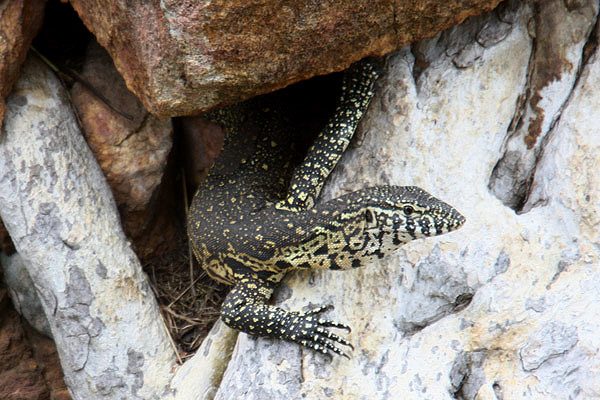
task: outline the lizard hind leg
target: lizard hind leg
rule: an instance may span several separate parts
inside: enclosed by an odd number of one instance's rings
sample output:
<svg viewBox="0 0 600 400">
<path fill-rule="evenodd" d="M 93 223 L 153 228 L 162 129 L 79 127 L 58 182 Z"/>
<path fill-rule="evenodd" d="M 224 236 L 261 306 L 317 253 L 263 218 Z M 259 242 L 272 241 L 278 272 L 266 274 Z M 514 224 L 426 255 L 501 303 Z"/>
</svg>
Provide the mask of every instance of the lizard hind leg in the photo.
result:
<svg viewBox="0 0 600 400">
<path fill-rule="evenodd" d="M 334 353 L 349 358 L 347 354 L 337 346 L 340 344 L 354 349 L 349 341 L 332 332 L 328 328 L 338 328 L 350 331 L 349 326 L 326 319 L 320 318 L 319 314 L 331 309 L 331 306 L 321 306 L 307 312 L 288 311 L 266 304 L 273 291 L 273 285 L 264 281 L 253 278 L 244 278 L 230 291 L 221 308 L 221 318 L 230 327 L 252 335 L 291 341 L 324 354 Z"/>
</svg>

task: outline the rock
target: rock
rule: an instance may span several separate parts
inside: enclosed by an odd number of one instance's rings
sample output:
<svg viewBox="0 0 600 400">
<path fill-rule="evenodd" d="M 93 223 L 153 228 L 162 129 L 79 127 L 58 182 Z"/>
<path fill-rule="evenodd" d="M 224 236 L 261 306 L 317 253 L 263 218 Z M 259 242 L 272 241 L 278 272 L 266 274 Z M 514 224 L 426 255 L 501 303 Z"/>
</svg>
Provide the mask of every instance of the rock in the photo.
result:
<svg viewBox="0 0 600 400">
<path fill-rule="evenodd" d="M 493 192 L 508 206 L 519 212 L 524 211 L 537 160 L 544 146 L 544 139 L 553 129 L 554 118 L 569 99 L 573 85 L 578 76 L 577 72 L 586 61 L 582 54 L 585 45 L 590 43 L 589 36 L 594 26 L 596 11 L 595 3 L 588 1 L 570 3 L 557 0 L 539 1 L 534 3 L 538 10 L 531 21 L 529 29 L 534 45 L 526 84 L 518 100 L 520 104 L 510 126 L 511 133 L 503 147 L 503 155 L 495 166 L 490 185 Z M 546 99 L 551 96 L 552 102 Z"/>
<path fill-rule="evenodd" d="M 410 1 L 406 0 L 387 1 L 303 2 L 286 3 L 265 1 L 237 2 L 186 2 L 172 1 L 160 2 L 100 3 L 90 0 L 72 0 L 71 3 L 100 44 L 107 49 L 128 86 L 141 100 L 149 111 L 159 116 L 192 115 L 222 105 L 238 102 L 253 96 L 275 90 L 304 79 L 345 69 L 353 62 L 370 55 L 383 55 L 403 45 L 434 34 L 467 18 L 495 7 L 500 0 L 458 0 L 442 2 L 431 0 Z"/>
<path fill-rule="evenodd" d="M 32 41 L 42 25 L 45 5 L 45 0 L 22 0 L 2 2 L 0 6 L 0 48 L 0 128 L 6 112 L 5 99 L 11 91 L 14 81 L 18 78 L 21 66 L 25 59 Z"/>
<path fill-rule="evenodd" d="M 106 177 L 119 208 L 125 233 L 132 239 L 137 255 L 144 259 L 158 256 L 172 249 L 174 244 L 173 238 L 180 227 L 176 225 L 177 218 L 173 207 L 166 207 L 164 198 L 159 193 L 169 154 L 172 148 L 173 130 L 170 118 L 161 119 L 149 114 L 140 102 L 126 87 L 108 55 L 97 43 L 93 42 L 89 47 L 81 76 L 108 99 L 118 110 L 131 116 L 131 121 L 118 114 L 79 83 L 75 84 L 71 90 L 71 96 L 78 113 L 86 139 Z"/>
<path fill-rule="evenodd" d="M 532 371 L 539 368 L 545 362 L 553 358 L 562 356 L 574 347 L 578 341 L 577 327 L 568 325 L 558 321 L 552 321 L 543 327 L 540 331 L 532 333 L 520 350 L 519 353 L 522 363 L 523 370 L 528 371 Z"/>
<path fill-rule="evenodd" d="M 200 117 L 185 117 L 180 119 L 181 123 L 182 144 L 182 155 L 184 162 L 189 194 L 193 194 L 198 185 L 203 181 L 222 148 L 225 132 L 221 126 L 207 119 Z"/>
<path fill-rule="evenodd" d="M 70 400 L 71 397 L 65 384 L 60 363 L 54 342 L 47 337 L 38 333 L 21 320 L 12 306 L 4 289 L 0 289 L 0 360 L 0 398 L 20 400 L 32 399 Z M 0 272 L 4 264 L 0 262 Z"/>
<path fill-rule="evenodd" d="M 0 283 L 0 312 L 4 312 L 9 306 L 10 303 L 8 297 L 5 287 L 5 286 L 1 280 Z M 2 272 L 2 264 L 0 264 L 0 272 Z"/>
<path fill-rule="evenodd" d="M 0 251 L 6 253 L 4 254 L 10 255 L 14 253 L 15 249 L 9 234 L 8 233 L 1 220 L 0 221 Z"/>
<path fill-rule="evenodd" d="M 72 398 L 66 386 L 56 346 L 53 340 L 39 333 L 30 327 L 24 326 L 28 341 L 31 347 L 34 359 L 39 366 L 46 385 L 50 394 L 50 400 L 71 400 Z"/>
<path fill-rule="evenodd" d="M 204 340 L 194 356 L 183 365 L 177 372 L 171 383 L 171 387 L 176 391 L 178 399 L 210 399 L 214 398 L 216 392 L 231 355 L 238 333 L 225 325 L 224 323 L 218 320 L 213 327 Z"/>
<path fill-rule="evenodd" d="M 23 71 L 7 101 L 7 113 L 4 124 L 5 136 L 0 142 L 0 215 L 9 232 L 38 293 L 56 343 L 68 388 L 76 399 L 104 398 L 109 399 L 126 398 L 131 399 L 172 398 L 168 385 L 175 366 L 175 357 L 154 296 L 135 254 L 130 247 L 122 230 L 114 200 L 103 174 L 80 132 L 63 87 L 53 73 L 35 57 L 30 57 L 24 65 Z"/>
<path fill-rule="evenodd" d="M 275 303 L 288 310 L 303 310 L 324 303 L 337 307 L 325 317 L 349 324 L 354 329 L 348 336 L 355 348 L 351 359 L 323 357 L 294 344 L 240 335 L 215 399 L 314 398 L 376 398 L 431 399 L 600 398 L 600 335 L 600 289 L 600 229 L 600 141 L 596 132 L 600 123 L 600 56 L 598 46 L 598 1 L 568 2 L 570 30 L 590 34 L 578 36 L 566 35 L 530 36 L 531 21 L 540 21 L 544 5 L 530 0 L 503 3 L 502 8 L 389 55 L 375 98 L 360 127 L 360 144 L 348 151 L 325 188 L 322 201 L 362 187 L 379 184 L 417 185 L 451 204 L 465 215 L 468 223 L 455 233 L 408 244 L 386 259 L 365 268 L 347 272 L 325 271 L 290 273 L 275 296 Z M 569 58 L 555 59 L 562 80 L 552 82 L 566 89 L 539 91 L 545 112 L 544 121 L 551 121 L 537 157 L 525 206 L 520 214 L 504 204 L 488 187 L 513 131 L 515 115 L 525 114 L 529 106 L 521 99 L 531 81 L 532 64 L 543 40 L 551 40 L 559 48 L 569 48 Z"/>
<path fill-rule="evenodd" d="M 34 284 L 27 270 L 22 258 L 18 253 L 11 256 L 6 256 L 0 253 L 0 263 L 4 272 L 3 277 L 13 304 L 16 311 L 26 319 L 31 326 L 48 337 L 52 336 L 50 326 Z"/>
<path fill-rule="evenodd" d="M 45 383 L 39 366 L 33 357 L 32 352 L 22 327 L 19 315 L 12 307 L 8 306 L 0 311 L 0 361 L 0 398 L 8 400 L 38 400 L 50 398 L 49 390 Z M 0 302 L 8 295 L 0 288 Z"/>
</svg>

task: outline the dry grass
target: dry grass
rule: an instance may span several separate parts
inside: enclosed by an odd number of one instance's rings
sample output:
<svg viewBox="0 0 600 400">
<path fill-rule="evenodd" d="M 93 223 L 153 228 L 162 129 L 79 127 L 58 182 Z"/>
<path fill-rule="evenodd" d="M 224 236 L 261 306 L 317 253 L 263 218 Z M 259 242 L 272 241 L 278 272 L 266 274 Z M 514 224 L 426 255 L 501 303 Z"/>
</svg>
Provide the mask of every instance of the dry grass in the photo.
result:
<svg viewBox="0 0 600 400">
<path fill-rule="evenodd" d="M 193 260 L 193 269 L 194 281 L 192 286 L 190 275 L 190 263 L 187 240 L 182 238 L 178 250 L 146 264 L 144 268 L 149 277 L 152 288 L 157 298 L 163 318 L 179 355 L 180 360 L 184 361 L 193 356 L 215 321 L 219 318 L 220 305 L 230 288 L 213 280 L 205 274 L 204 270 Z"/>
</svg>

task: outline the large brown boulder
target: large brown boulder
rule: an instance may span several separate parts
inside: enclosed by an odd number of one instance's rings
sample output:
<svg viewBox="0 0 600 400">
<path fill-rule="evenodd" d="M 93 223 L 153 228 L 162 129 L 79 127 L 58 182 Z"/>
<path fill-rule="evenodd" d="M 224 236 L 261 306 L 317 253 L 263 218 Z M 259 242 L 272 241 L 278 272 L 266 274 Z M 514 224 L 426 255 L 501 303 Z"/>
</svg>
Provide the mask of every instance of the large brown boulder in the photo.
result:
<svg viewBox="0 0 600 400">
<path fill-rule="evenodd" d="M 141 100 L 149 111 L 160 116 L 191 115 L 225 104 L 237 102 L 259 94 L 269 92 L 307 78 L 345 69 L 353 62 L 370 55 L 383 55 L 403 45 L 434 34 L 464 20 L 496 6 L 500 0 L 455 0 L 442 2 L 435 0 L 363 0 L 327 2 L 302 1 L 286 2 L 255 0 L 241 2 L 221 1 L 202 2 L 190 1 L 159 1 L 101 2 L 93 0 L 71 0 L 72 5 L 103 47 L 108 50 L 129 87 Z"/>
</svg>

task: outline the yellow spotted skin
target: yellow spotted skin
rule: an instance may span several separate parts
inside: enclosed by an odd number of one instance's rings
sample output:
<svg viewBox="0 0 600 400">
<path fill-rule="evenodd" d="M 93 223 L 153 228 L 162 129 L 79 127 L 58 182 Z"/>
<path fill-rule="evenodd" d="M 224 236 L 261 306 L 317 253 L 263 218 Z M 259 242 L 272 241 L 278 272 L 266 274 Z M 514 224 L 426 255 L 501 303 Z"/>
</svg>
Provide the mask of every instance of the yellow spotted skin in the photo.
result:
<svg viewBox="0 0 600 400">
<path fill-rule="evenodd" d="M 308 312 L 290 312 L 268 304 L 274 289 L 288 270 L 305 268 L 339 270 L 359 267 L 384 256 L 411 240 L 442 234 L 456 229 L 464 223 L 464 217 L 450 206 L 416 187 L 386 186 L 369 187 L 323 203 L 317 202 L 323 184 L 346 149 L 355 130 L 372 97 L 377 74 L 375 62 L 363 61 L 352 66 L 344 76 L 341 98 L 335 111 L 310 148 L 304 160 L 297 160 L 291 140 L 275 110 L 263 108 L 259 99 L 215 112 L 210 117 L 225 126 L 227 134 L 221 155 L 211 170 L 206 181 L 195 194 L 188 216 L 188 231 L 193 251 L 199 262 L 212 278 L 234 286 L 222 305 L 221 318 L 229 326 L 249 334 L 292 341 L 320 352 L 347 355 L 338 345 L 352 346 L 347 340 L 331 332 L 329 328 L 351 329 L 347 326 L 317 316 L 330 307 L 322 306 Z"/>
</svg>

